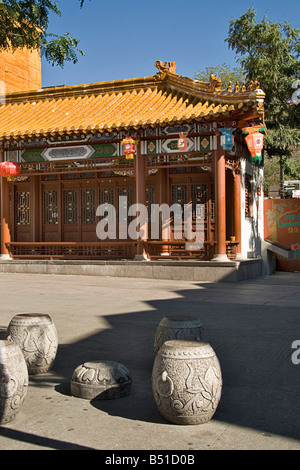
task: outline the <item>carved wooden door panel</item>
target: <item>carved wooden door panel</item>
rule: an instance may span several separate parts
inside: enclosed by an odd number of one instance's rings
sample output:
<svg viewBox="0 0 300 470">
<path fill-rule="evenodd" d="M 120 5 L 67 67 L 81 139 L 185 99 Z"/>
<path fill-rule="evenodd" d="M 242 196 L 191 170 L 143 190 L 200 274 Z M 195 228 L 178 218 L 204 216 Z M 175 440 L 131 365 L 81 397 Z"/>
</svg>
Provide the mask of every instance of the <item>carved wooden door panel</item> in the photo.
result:
<svg viewBox="0 0 300 470">
<path fill-rule="evenodd" d="M 78 198 L 79 188 L 69 188 L 62 190 L 62 241 L 72 242 L 76 242 L 80 241 L 79 232 L 79 215 Z"/>
<path fill-rule="evenodd" d="M 201 222 L 204 216 L 204 241 L 209 239 L 208 229 L 209 227 L 209 221 L 211 217 L 211 200 L 209 192 L 209 185 L 206 181 L 195 183 L 192 181 L 188 181 L 184 184 L 172 184 L 171 189 L 172 192 L 171 199 L 172 204 L 176 204 L 181 207 L 182 229 L 182 241 L 186 238 L 184 233 L 188 234 L 191 229 L 194 234 L 196 227 L 196 218 L 201 216 Z M 179 239 L 180 228 L 179 224 L 175 224 L 174 215 L 172 218 L 173 240 Z M 192 216 L 191 221 L 187 222 L 187 213 L 185 207 L 186 204 L 191 204 L 191 214 Z M 192 224 L 188 227 L 186 224 Z M 177 227 L 177 234 L 176 231 L 176 225 Z M 203 207 L 204 211 L 201 211 Z"/>
<path fill-rule="evenodd" d="M 117 195 L 118 197 L 116 206 L 117 220 L 117 228 L 118 226 L 117 234 L 117 238 L 124 240 L 129 240 L 128 229 L 128 224 L 136 217 L 132 216 L 128 216 L 128 211 L 134 202 L 134 196 L 132 187 L 117 187 Z"/>
<path fill-rule="evenodd" d="M 175 211 L 171 216 L 171 228 L 172 226 L 171 234 L 172 232 L 171 238 L 176 241 L 177 240 L 184 240 L 184 207 L 188 202 L 188 184 L 173 184 L 171 188 L 172 193 L 171 196 L 171 202 L 178 207 L 178 211 Z M 179 207 L 181 210 L 180 212 Z"/>
<path fill-rule="evenodd" d="M 96 217 L 97 197 L 97 193 L 96 188 L 89 188 L 81 188 L 80 193 L 80 217 L 79 221 L 80 227 L 80 241 L 85 242 L 97 242 L 96 227 Z"/>
<path fill-rule="evenodd" d="M 30 186 L 26 184 L 20 185 L 15 185 L 14 198 L 14 241 L 21 242 L 27 242 L 31 241 L 31 226 L 33 222 L 32 219 L 32 201 L 30 189 Z"/>
<path fill-rule="evenodd" d="M 58 188 L 47 187 L 43 188 L 42 197 L 43 210 L 42 217 L 42 241 L 49 242 L 59 242 L 61 237 L 60 230 L 60 198 L 60 192 Z"/>
<path fill-rule="evenodd" d="M 208 187 L 207 183 L 199 183 L 197 184 L 191 184 L 191 189 L 190 187 L 191 192 L 192 214 L 192 221 L 193 225 L 192 228 L 194 232 L 196 229 L 196 218 L 201 218 L 201 223 L 204 216 L 204 240 L 208 240 L 208 236 L 207 232 L 208 228 Z M 202 208 L 204 209 L 202 212 Z"/>
</svg>

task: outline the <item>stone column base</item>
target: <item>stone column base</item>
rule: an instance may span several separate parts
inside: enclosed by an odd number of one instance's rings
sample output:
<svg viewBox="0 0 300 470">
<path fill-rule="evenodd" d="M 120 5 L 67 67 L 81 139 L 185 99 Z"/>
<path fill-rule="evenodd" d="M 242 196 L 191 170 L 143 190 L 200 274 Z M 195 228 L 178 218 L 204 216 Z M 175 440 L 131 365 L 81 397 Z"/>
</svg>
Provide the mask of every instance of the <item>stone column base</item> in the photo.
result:
<svg viewBox="0 0 300 470">
<path fill-rule="evenodd" d="M 9 254 L 2 254 L 1 253 L 0 258 L 1 261 L 12 260 L 12 259 Z"/>
<path fill-rule="evenodd" d="M 139 261 L 149 261 L 149 260 L 146 254 L 136 254 L 134 258 L 134 260 Z"/>
<path fill-rule="evenodd" d="M 214 261 L 230 261 L 230 260 L 227 256 L 226 254 L 215 254 L 213 258 Z"/>
</svg>

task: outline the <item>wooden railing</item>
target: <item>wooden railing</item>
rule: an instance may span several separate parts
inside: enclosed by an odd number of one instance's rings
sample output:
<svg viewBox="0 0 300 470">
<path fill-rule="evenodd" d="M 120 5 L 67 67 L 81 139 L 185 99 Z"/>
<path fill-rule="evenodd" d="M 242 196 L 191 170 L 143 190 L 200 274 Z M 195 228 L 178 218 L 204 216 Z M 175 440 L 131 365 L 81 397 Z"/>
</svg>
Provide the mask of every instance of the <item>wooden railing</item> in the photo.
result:
<svg viewBox="0 0 300 470">
<path fill-rule="evenodd" d="M 213 257 L 215 244 L 208 242 L 204 242 L 203 246 L 200 250 L 188 249 L 185 241 L 149 241 L 145 243 L 145 249 L 148 254 L 150 259 L 179 259 L 196 259 L 209 260 Z"/>
<path fill-rule="evenodd" d="M 13 259 L 96 259 L 110 260 L 133 259 L 137 252 L 137 241 L 118 241 L 112 242 L 107 242 L 15 242 L 5 243 L 10 255 Z M 143 241 L 144 248 L 150 260 L 165 259 L 188 259 L 211 260 L 215 252 L 216 242 L 204 242 L 203 247 L 199 250 L 191 249 L 185 241 Z M 226 241 L 226 248 L 228 259 L 234 259 L 236 255 L 236 249 L 239 242 Z"/>
<path fill-rule="evenodd" d="M 125 241 L 115 242 L 96 242 L 92 243 L 68 242 L 11 242 L 6 244 L 9 253 L 13 259 L 87 259 L 133 259 L 136 253 L 136 242 L 132 241 L 127 242 Z"/>
<path fill-rule="evenodd" d="M 210 152 L 206 153 L 193 151 L 193 152 L 166 154 L 164 153 L 144 156 L 147 158 L 147 168 L 165 168 L 195 166 L 201 166 L 207 169 L 211 170 L 213 163 L 212 157 Z"/>
<path fill-rule="evenodd" d="M 145 250 L 148 254 L 150 259 L 178 259 L 188 259 L 211 260 L 215 254 L 216 242 L 204 242 L 202 249 L 190 249 L 188 242 L 182 241 L 149 241 L 145 242 Z M 238 241 L 226 241 L 226 254 L 229 259 L 233 259 L 236 257 Z"/>
</svg>

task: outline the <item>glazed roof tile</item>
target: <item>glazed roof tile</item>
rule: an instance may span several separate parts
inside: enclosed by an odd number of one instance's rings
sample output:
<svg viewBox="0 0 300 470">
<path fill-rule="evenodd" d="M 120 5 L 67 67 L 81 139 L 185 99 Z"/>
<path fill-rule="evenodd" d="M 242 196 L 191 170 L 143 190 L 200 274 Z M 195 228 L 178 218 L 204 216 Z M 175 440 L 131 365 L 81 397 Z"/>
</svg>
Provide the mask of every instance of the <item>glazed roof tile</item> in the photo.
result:
<svg viewBox="0 0 300 470">
<path fill-rule="evenodd" d="M 71 134 L 82 132 L 107 132 L 168 125 L 176 123 L 188 122 L 192 120 L 203 121 L 229 117 L 233 119 L 252 109 L 254 117 L 262 114 L 264 94 L 257 85 L 249 89 L 221 90 L 219 80 L 212 76 L 209 84 L 175 74 L 174 62 L 167 65 L 157 61 L 156 65 L 159 72 L 154 76 L 108 82 L 102 82 L 84 85 L 53 87 L 7 95 L 4 102 L 0 107 L 0 140 L 19 140 L 27 138 Z"/>
</svg>

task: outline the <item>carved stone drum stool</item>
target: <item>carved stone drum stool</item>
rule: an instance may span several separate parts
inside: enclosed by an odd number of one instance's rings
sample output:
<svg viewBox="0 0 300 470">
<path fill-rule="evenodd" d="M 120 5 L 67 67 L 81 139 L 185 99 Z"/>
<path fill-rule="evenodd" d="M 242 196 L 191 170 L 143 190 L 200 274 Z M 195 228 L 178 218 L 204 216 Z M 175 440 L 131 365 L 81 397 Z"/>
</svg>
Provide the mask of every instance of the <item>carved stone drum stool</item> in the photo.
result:
<svg viewBox="0 0 300 470">
<path fill-rule="evenodd" d="M 155 336 L 154 345 L 155 355 L 165 341 L 172 340 L 181 339 L 185 340 L 198 341 L 204 341 L 204 337 L 203 326 L 201 321 L 198 317 L 190 315 L 186 316 L 182 315 L 171 315 L 163 318 L 160 322 L 157 328 Z"/>
<path fill-rule="evenodd" d="M 80 365 L 74 370 L 71 381 L 71 394 L 76 397 L 92 400 L 93 399 L 112 399 L 124 397 L 130 394 L 132 381 L 131 376 L 127 368 L 123 365 L 119 363 L 111 361 L 103 361 L 99 362 L 91 361 Z"/>
<path fill-rule="evenodd" d="M 5 340 L 1 340 L 0 343 L 0 424 L 5 424 L 12 421 L 20 410 L 26 396 L 28 387 L 28 372 L 26 363 L 22 352 L 17 344 L 11 341 Z"/>
<path fill-rule="evenodd" d="M 182 424 L 189 425 L 205 423 L 211 419 L 215 412 L 221 397 L 222 383 L 221 368 L 217 357 L 211 346 L 207 343 L 194 341 L 176 340 L 172 340 L 164 343 L 158 352 L 155 359 L 152 374 L 152 388 L 155 401 L 162 416 L 168 421 L 175 424 Z"/>
<path fill-rule="evenodd" d="M 29 313 L 19 314 L 13 317 L 10 322 L 7 329 L 7 338 L 18 344 L 24 356 L 28 369 L 29 375 L 43 374 L 49 371 L 52 366 L 56 356 L 58 345 L 58 340 L 56 328 L 49 314 Z"/>
</svg>

